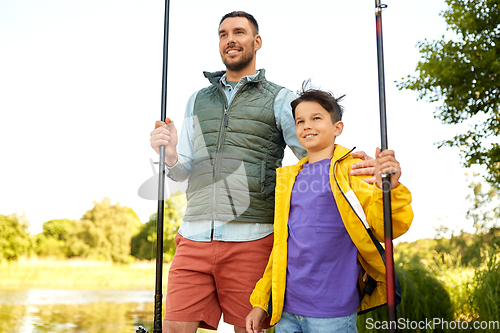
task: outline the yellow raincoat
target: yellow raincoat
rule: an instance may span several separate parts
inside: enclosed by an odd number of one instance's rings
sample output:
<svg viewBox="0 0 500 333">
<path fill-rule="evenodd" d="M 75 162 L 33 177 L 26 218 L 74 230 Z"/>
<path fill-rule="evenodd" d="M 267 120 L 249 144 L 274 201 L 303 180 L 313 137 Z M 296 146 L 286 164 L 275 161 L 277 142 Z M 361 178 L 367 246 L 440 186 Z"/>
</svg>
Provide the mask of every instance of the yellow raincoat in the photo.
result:
<svg viewBox="0 0 500 333">
<path fill-rule="evenodd" d="M 370 237 L 369 229 L 378 241 L 382 242 L 384 238 L 384 231 L 382 190 L 375 185 L 369 185 L 358 177 L 348 175 L 352 164 L 360 161 L 349 154 L 353 151 L 336 144 L 330 167 L 330 185 L 344 225 L 358 251 L 358 260 L 362 267 L 360 277 L 358 281 L 360 290 L 364 290 L 364 284 L 370 275 L 376 282 L 376 286 L 371 295 L 363 293 L 358 311 L 360 313 L 387 303 L 386 292 L 385 265 L 375 244 Z M 250 299 L 252 306 L 262 308 L 272 316 L 271 325 L 275 324 L 280 319 L 283 307 L 286 282 L 287 258 L 288 221 L 292 189 L 297 175 L 308 160 L 307 156 L 297 164 L 277 169 L 277 176 L 275 204 L 274 239 L 273 249 L 263 277 L 258 281 Z M 409 229 L 413 218 L 413 212 L 411 206 L 411 194 L 405 186 L 399 184 L 397 188 L 391 190 L 393 233 L 394 238 L 401 236 Z M 272 311 L 268 309 L 271 294 L 272 296 Z"/>
</svg>

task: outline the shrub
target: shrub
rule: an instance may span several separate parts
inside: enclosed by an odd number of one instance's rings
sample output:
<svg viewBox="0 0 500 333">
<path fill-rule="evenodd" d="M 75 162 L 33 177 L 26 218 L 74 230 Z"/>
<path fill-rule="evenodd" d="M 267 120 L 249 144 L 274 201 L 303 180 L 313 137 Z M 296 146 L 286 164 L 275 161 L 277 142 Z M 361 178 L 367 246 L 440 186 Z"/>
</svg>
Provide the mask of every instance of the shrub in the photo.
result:
<svg viewBox="0 0 500 333">
<path fill-rule="evenodd" d="M 494 246 L 496 247 L 487 249 L 483 253 L 483 257 L 485 257 L 485 261 L 481 268 L 476 273 L 474 277 L 473 284 L 474 289 L 470 295 L 469 303 L 472 305 L 474 316 L 480 318 L 477 320 L 485 321 L 498 320 L 500 317 L 500 269 L 499 246 Z"/>
<path fill-rule="evenodd" d="M 453 320 L 454 307 L 450 299 L 450 296 L 438 279 L 430 274 L 417 260 L 404 264 L 400 262 L 396 264 L 396 271 L 399 277 L 402 291 L 402 301 L 399 308 L 398 319 L 406 321 L 417 322 L 429 320 L 432 318 L 441 318 L 448 321 Z M 387 308 L 385 306 L 358 317 L 357 325 L 359 333 L 366 332 L 376 332 L 366 328 L 367 319 L 372 317 L 373 321 L 387 321 Z M 438 329 L 432 332 L 439 332 Z M 422 330 L 422 332 L 427 332 L 427 330 Z"/>
</svg>

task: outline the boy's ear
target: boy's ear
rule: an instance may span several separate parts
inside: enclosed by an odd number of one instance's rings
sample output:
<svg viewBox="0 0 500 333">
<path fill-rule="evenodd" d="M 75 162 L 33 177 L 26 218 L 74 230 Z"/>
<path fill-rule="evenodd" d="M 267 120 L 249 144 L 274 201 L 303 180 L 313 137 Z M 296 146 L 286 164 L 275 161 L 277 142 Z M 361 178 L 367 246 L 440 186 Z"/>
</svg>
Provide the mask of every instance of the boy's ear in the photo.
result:
<svg viewBox="0 0 500 333">
<path fill-rule="evenodd" d="M 339 136 L 342 132 L 344 127 L 344 125 L 342 121 L 339 121 L 334 124 L 334 134 L 335 136 Z"/>
</svg>

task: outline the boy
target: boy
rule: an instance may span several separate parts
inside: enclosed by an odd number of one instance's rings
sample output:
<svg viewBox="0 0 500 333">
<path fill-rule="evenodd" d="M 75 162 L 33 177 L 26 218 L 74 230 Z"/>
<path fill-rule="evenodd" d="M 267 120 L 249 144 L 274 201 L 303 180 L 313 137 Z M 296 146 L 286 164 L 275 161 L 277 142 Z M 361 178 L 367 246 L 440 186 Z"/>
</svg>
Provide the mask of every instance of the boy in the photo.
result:
<svg viewBox="0 0 500 333">
<path fill-rule="evenodd" d="M 271 315 L 271 325 L 276 324 L 276 333 L 289 332 L 357 332 L 356 323 L 357 314 L 386 303 L 385 268 L 383 260 L 372 238 L 382 241 L 384 237 L 381 175 L 391 173 L 391 188 L 393 231 L 394 237 L 398 237 L 407 231 L 412 221 L 411 194 L 399 181 L 401 170 L 393 151 L 377 149 L 375 169 L 376 183 L 370 186 L 358 177 L 349 175 L 350 165 L 359 161 L 350 155 L 352 151 L 335 144 L 335 140 L 342 132 L 344 125 L 341 120 L 343 109 L 338 103 L 342 97 L 335 99 L 331 93 L 314 89 L 307 89 L 307 82 L 299 95 L 291 104 L 299 142 L 309 154 L 296 165 L 277 169 L 275 220 L 274 224 L 275 232 L 273 249 L 263 277 L 258 281 L 250 299 L 253 309 L 246 319 L 246 328 L 248 333 L 262 332 L 261 325 L 267 314 Z M 375 289 L 364 288 L 367 283 Z"/>
</svg>

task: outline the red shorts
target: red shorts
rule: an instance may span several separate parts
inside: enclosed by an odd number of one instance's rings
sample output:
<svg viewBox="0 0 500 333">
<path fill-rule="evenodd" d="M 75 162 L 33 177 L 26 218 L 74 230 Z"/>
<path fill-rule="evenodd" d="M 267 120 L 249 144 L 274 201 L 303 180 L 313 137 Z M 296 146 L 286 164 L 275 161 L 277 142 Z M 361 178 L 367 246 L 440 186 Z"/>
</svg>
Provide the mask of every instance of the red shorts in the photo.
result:
<svg viewBox="0 0 500 333">
<path fill-rule="evenodd" d="M 245 318 L 252 309 L 249 298 L 257 282 L 262 276 L 267 265 L 273 244 L 273 234 L 258 240 L 245 242 L 226 242 L 220 241 L 202 242 L 192 241 L 177 234 L 176 239 L 177 249 L 168 273 L 165 320 L 180 321 L 200 321 L 200 328 L 217 329 L 222 312 L 226 323 L 237 326 L 245 327 Z M 264 323 L 264 328 L 269 328 L 269 316 Z"/>
</svg>

